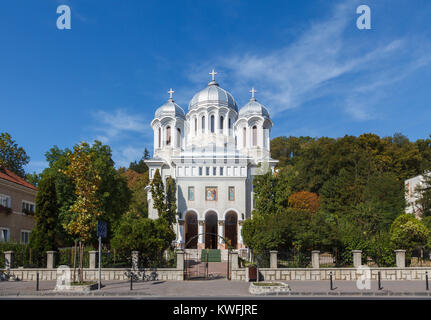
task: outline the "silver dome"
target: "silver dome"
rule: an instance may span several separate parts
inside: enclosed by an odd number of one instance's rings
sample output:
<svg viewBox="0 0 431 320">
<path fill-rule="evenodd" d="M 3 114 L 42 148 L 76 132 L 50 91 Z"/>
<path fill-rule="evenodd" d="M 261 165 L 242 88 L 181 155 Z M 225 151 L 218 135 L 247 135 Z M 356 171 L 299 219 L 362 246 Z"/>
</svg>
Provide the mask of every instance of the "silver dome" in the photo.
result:
<svg viewBox="0 0 431 320">
<path fill-rule="evenodd" d="M 265 117 L 270 118 L 269 113 L 267 108 L 260 103 L 254 98 L 252 98 L 245 106 L 240 109 L 239 113 L 239 117 L 245 117 L 247 118 L 251 116 L 256 115 Z"/>
<path fill-rule="evenodd" d="M 167 116 L 169 116 L 175 118 L 180 118 L 185 119 L 185 114 L 183 109 L 171 99 L 168 100 L 168 101 L 157 109 L 155 113 L 155 118 L 161 118 Z"/>
<path fill-rule="evenodd" d="M 219 106 L 224 106 L 234 110 L 238 112 L 237 104 L 232 95 L 228 92 L 222 88 L 214 81 L 211 81 L 206 88 L 195 94 L 189 104 L 189 111 L 195 109 L 200 106 L 210 104 L 215 104 Z"/>
</svg>

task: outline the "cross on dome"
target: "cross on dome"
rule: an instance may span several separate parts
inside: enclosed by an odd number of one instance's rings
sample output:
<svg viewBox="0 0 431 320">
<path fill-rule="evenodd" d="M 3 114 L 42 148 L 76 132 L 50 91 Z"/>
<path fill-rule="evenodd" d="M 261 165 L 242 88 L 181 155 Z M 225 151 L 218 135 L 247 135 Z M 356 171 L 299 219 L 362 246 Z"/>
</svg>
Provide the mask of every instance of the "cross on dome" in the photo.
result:
<svg viewBox="0 0 431 320">
<path fill-rule="evenodd" d="M 254 96 L 257 91 L 257 90 L 254 89 L 254 87 L 249 91 L 252 95 L 251 99 L 255 99 L 255 96 Z"/>
<path fill-rule="evenodd" d="M 213 71 L 209 73 L 212 77 L 212 82 L 216 81 L 215 80 L 215 75 L 218 73 L 214 71 L 214 69 L 211 70 Z"/>
<path fill-rule="evenodd" d="M 172 88 L 170 88 L 170 90 L 167 92 L 171 95 L 170 96 L 171 101 L 173 98 L 173 93 L 176 91 L 172 90 Z"/>
</svg>

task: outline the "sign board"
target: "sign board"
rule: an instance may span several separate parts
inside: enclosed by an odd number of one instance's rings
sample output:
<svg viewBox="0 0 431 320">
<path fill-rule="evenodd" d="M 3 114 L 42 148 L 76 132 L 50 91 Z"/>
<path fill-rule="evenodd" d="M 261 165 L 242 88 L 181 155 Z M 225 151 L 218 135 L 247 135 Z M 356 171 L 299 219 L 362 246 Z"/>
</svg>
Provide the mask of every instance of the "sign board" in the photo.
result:
<svg viewBox="0 0 431 320">
<path fill-rule="evenodd" d="M 103 221 L 98 221 L 97 224 L 97 236 L 99 237 L 106 238 L 107 236 L 107 223 Z"/>
</svg>

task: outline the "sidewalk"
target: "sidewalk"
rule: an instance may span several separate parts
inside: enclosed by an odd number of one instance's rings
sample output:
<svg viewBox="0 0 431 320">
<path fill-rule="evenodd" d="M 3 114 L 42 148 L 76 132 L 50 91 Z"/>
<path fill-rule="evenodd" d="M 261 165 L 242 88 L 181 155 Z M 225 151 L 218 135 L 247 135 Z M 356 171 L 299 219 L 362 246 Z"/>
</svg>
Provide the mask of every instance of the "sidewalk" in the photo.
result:
<svg viewBox="0 0 431 320">
<path fill-rule="evenodd" d="M 52 291 L 56 283 L 52 281 L 40 281 L 39 286 L 39 291 L 36 291 L 36 282 L 14 282 L 4 281 L 0 282 L 0 297 L 65 296 L 99 296 L 110 297 L 129 296 L 147 298 L 161 297 L 172 298 L 185 298 L 189 297 L 204 298 L 211 298 L 218 297 L 223 298 L 260 297 L 248 294 L 249 282 L 219 280 L 197 281 L 168 281 L 134 282 L 132 292 L 130 288 L 130 282 L 120 281 L 104 282 L 101 290 L 95 290 L 88 293 L 61 293 Z M 393 297 L 397 296 L 404 297 L 431 297 L 431 291 L 426 291 L 425 281 L 388 281 L 382 282 L 383 290 L 378 290 L 377 281 L 371 281 L 371 290 L 359 290 L 356 286 L 356 281 L 334 281 L 334 290 L 330 290 L 330 281 L 287 281 L 292 291 L 283 297 L 338 297 Z"/>
</svg>

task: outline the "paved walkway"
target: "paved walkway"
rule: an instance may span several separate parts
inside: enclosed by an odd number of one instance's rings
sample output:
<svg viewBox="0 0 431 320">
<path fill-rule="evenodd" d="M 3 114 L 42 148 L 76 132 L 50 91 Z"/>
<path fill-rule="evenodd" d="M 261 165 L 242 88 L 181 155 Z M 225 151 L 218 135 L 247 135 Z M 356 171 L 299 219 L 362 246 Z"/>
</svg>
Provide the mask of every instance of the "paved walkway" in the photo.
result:
<svg viewBox="0 0 431 320">
<path fill-rule="evenodd" d="M 152 297 L 182 298 L 193 297 L 201 298 L 208 297 L 232 298 L 249 297 L 253 297 L 248 292 L 249 283 L 244 282 L 221 280 L 195 281 L 164 281 L 142 282 L 134 282 L 132 292 L 130 289 L 130 282 L 120 281 L 103 283 L 103 288 L 99 291 L 92 291 L 89 295 L 96 296 L 139 296 L 151 298 Z M 382 283 L 383 289 L 379 291 L 377 282 L 372 281 L 370 290 L 359 290 L 356 286 L 356 281 L 334 281 L 334 290 L 330 291 L 330 285 L 329 281 L 287 281 L 292 290 L 289 296 L 305 297 L 310 296 L 400 296 L 431 297 L 431 291 L 426 291 L 425 281 L 386 281 Z M 47 296 L 60 294 L 52 291 L 55 286 L 55 281 L 41 281 L 39 285 L 39 291 L 36 291 L 36 283 L 24 281 L 14 282 L 0 281 L 0 296 Z M 69 293 L 66 295 L 76 295 L 76 293 Z"/>
</svg>

